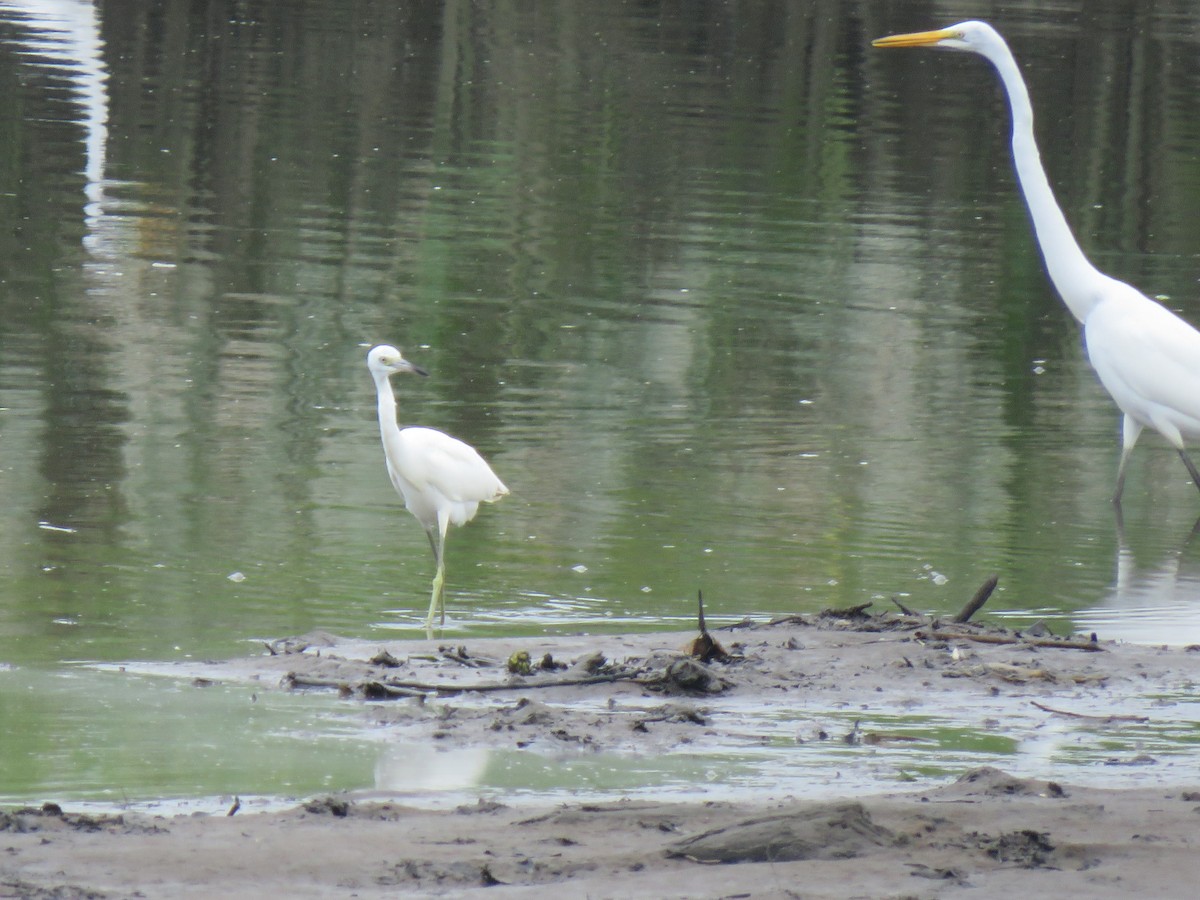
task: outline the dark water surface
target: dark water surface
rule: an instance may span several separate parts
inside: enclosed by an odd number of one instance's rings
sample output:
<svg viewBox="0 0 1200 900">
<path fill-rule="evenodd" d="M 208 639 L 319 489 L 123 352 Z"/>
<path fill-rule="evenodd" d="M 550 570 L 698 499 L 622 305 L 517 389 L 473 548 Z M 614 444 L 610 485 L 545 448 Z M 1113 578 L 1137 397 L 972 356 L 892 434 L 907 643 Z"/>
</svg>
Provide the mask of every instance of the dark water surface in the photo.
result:
<svg viewBox="0 0 1200 900">
<path fill-rule="evenodd" d="M 1191 4 L 1054 6 L 1031 3 L 926 5 L 927 13 L 878 2 L 787 4 L 220 3 L 0 2 L 0 434 L 0 796 L 134 796 L 302 792 L 370 783 L 370 752 L 298 751 L 295 771 L 271 770 L 308 707 L 275 697 L 251 713 L 236 690 L 203 695 L 78 665 L 254 653 L 257 640 L 317 630 L 379 638 L 419 636 L 433 565 L 423 533 L 390 490 L 379 445 L 365 348 L 390 341 L 433 374 L 398 383 L 403 420 L 446 429 L 479 447 L 514 493 L 449 538 L 448 637 L 685 626 L 700 588 L 716 622 L 890 599 L 930 611 L 956 611 L 990 573 L 1002 579 L 988 612 L 1150 642 L 1200 642 L 1200 498 L 1171 449 L 1149 433 L 1132 457 L 1121 537 L 1110 499 L 1118 451 L 1118 413 L 1087 367 L 1076 326 L 1049 287 L 1010 168 L 1006 104 L 985 61 L 946 53 L 871 50 L 870 38 L 986 15 L 1007 35 L 1027 72 L 1047 169 L 1083 246 L 1097 263 L 1200 323 L 1200 34 Z M 250 749 L 221 735 L 232 715 L 245 716 Z M 312 728 L 340 747 L 336 718 Z M 129 739 L 157 720 L 156 744 Z"/>
</svg>

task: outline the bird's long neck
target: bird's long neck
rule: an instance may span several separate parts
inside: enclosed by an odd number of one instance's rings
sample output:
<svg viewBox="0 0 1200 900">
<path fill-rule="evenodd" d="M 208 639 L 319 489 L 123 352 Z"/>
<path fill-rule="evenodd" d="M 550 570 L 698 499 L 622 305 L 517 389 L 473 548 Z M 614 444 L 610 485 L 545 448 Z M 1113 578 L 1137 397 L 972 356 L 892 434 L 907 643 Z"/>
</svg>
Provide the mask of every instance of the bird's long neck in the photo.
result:
<svg viewBox="0 0 1200 900">
<path fill-rule="evenodd" d="M 1018 181 L 1022 189 L 1049 276 L 1067 307 L 1077 320 L 1084 321 L 1099 299 L 1098 285 L 1112 280 L 1093 266 L 1083 253 L 1056 201 L 1040 158 L 1033 127 L 1033 112 L 1025 82 L 1010 51 L 1003 45 L 987 54 L 999 74 L 1007 92 L 1012 116 L 1012 149 Z"/>
<path fill-rule="evenodd" d="M 378 418 L 381 434 L 385 440 L 389 433 L 398 431 L 397 412 L 397 405 L 390 380 L 386 375 L 376 374 L 374 378 L 377 392 L 377 408 Z"/>
</svg>

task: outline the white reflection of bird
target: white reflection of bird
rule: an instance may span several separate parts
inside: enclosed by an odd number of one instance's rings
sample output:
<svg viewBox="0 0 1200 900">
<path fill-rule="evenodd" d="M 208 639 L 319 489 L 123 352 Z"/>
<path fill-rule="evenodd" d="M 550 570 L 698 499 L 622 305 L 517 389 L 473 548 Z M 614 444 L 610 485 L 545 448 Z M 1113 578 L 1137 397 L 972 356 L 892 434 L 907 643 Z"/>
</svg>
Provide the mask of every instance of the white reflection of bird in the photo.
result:
<svg viewBox="0 0 1200 900">
<path fill-rule="evenodd" d="M 475 516 L 480 502 L 494 502 L 510 492 L 473 447 L 440 431 L 424 427 L 398 427 L 395 398 L 389 376 L 398 373 L 428 374 L 425 370 L 404 359 L 400 351 L 391 346 L 379 345 L 368 351 L 367 362 L 377 390 L 378 418 L 388 473 L 394 487 L 403 498 L 407 508 L 425 529 L 434 554 L 436 569 L 426 627 L 431 629 L 436 611 L 440 606 L 444 625 L 444 546 L 448 525 L 464 525 Z"/>
<path fill-rule="evenodd" d="M 1035 141 L 1032 110 L 1027 89 L 1014 58 L 1002 37 L 986 22 L 968 21 L 939 30 L 885 37 L 872 42 L 877 47 L 936 47 L 979 53 L 994 65 L 1005 87 L 1012 112 L 1012 149 L 1017 177 L 1023 192 L 1050 278 L 1071 313 L 1082 323 L 1088 357 L 1100 380 L 1123 413 L 1122 447 L 1113 501 L 1119 503 L 1124 484 L 1128 458 L 1143 428 L 1149 426 L 1162 434 L 1177 451 L 1199 489 L 1200 473 L 1185 451 L 1184 438 L 1200 438 L 1200 333 L 1183 319 L 1129 285 L 1103 274 L 1088 261 L 1075 239 L 1049 185 Z"/>
</svg>

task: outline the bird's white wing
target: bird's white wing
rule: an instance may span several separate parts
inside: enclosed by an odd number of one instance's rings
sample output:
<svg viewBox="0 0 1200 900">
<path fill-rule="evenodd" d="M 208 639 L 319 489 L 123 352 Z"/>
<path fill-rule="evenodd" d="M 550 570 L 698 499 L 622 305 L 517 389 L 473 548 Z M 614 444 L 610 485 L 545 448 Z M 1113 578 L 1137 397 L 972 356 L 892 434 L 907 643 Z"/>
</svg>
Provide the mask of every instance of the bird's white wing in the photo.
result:
<svg viewBox="0 0 1200 900">
<path fill-rule="evenodd" d="M 449 500 L 468 503 L 488 502 L 496 500 L 508 493 L 508 489 L 474 448 L 462 441 L 435 429 L 420 427 L 408 427 L 400 430 L 400 459 L 403 477 L 420 490 L 433 489 Z"/>
<path fill-rule="evenodd" d="M 1170 438 L 1173 430 L 1183 436 L 1200 437 L 1200 333 L 1165 307 L 1138 294 L 1136 299 L 1109 300 L 1098 305 L 1084 326 L 1089 357 L 1101 380 L 1122 410 L 1141 423 L 1155 428 Z"/>
</svg>

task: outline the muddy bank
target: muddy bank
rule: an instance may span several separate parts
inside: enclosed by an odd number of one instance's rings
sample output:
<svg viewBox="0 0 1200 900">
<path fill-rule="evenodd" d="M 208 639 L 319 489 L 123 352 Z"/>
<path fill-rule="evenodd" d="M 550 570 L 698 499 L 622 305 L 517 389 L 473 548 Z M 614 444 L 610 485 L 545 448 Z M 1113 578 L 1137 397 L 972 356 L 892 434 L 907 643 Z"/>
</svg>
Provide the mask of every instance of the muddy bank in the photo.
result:
<svg viewBox="0 0 1200 900">
<path fill-rule="evenodd" d="M 980 769 L 943 788 L 830 803 L 791 798 L 748 803 L 619 803 L 562 805 L 534 811 L 490 802 L 449 811 L 420 810 L 398 804 L 325 798 L 285 813 L 160 819 L 134 814 L 92 817 L 37 810 L 0 816 L 0 896 L 56 898 L 107 897 L 240 897 L 531 896 L 550 890 L 591 897 L 997 897 L 1001 896 L 1192 897 L 1200 868 L 1193 841 L 1200 810 L 1200 792 L 1107 790 L 1013 778 L 995 769 Z"/>
<path fill-rule="evenodd" d="M 1078 781 L 973 766 L 914 788 L 888 781 L 839 795 L 836 778 L 819 796 L 770 791 L 735 800 L 689 799 L 521 804 L 495 794 L 455 809 L 433 810 L 387 790 L 319 798 L 281 813 L 162 817 L 129 812 L 95 817 L 50 806 L 0 815 L 0 896 L 83 897 L 464 895 L 525 896 L 551 889 L 574 896 L 715 897 L 723 896 L 886 897 L 998 896 L 1002 894 L 1191 897 L 1200 869 L 1193 836 L 1200 817 L 1200 771 L 1186 749 L 1156 750 L 1140 738 L 1167 724 L 1190 728 L 1198 658 L 1193 650 L 1143 647 L 891 615 L 846 612 L 713 631 L 714 647 L 684 633 L 469 641 L 363 642 L 316 635 L 271 643 L 259 656 L 192 666 L 186 674 L 199 685 L 220 681 L 252 682 L 270 690 L 341 692 L 348 706 L 399 742 L 461 748 L 515 748 L 536 753 L 665 754 L 746 746 L 784 719 L 796 758 L 827 742 L 849 749 L 838 764 L 846 768 L 914 739 L 888 717 L 926 713 L 1016 740 L 1055 721 L 1114 750 L 1074 769 Z"/>
<path fill-rule="evenodd" d="M 202 681 L 249 680 L 277 690 L 339 692 L 372 726 L 385 728 L 391 742 L 416 746 L 651 754 L 683 749 L 721 753 L 770 740 L 813 749 L 824 743 L 896 746 L 931 740 L 930 734 L 906 733 L 903 721 L 936 721 L 953 730 L 1013 742 L 1045 743 L 1046 732 L 1059 732 L 1065 740 L 1103 733 L 1112 755 L 1101 760 L 1111 765 L 1174 767 L 1179 760 L 1170 752 L 1152 761 L 1144 751 L 1174 718 L 1196 714 L 1190 702 L 1200 657 L 1192 648 L 1156 648 L 1105 642 L 1092 635 L 1052 635 L 1040 629 L 1023 633 L 992 626 L 850 610 L 695 633 L 638 634 L 475 640 L 460 644 L 435 641 L 353 641 L 320 634 L 273 642 L 261 655 L 196 667 L 191 674 Z"/>
</svg>

